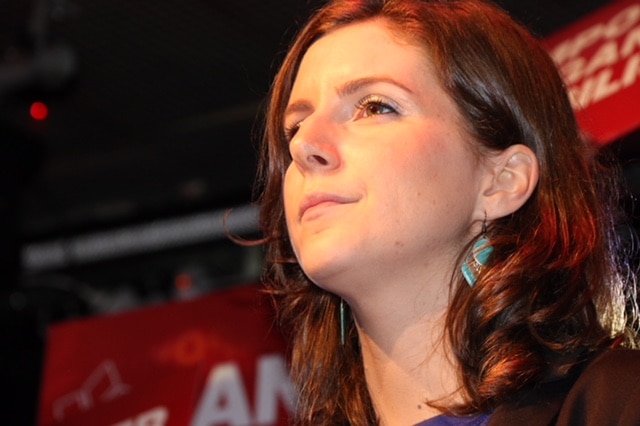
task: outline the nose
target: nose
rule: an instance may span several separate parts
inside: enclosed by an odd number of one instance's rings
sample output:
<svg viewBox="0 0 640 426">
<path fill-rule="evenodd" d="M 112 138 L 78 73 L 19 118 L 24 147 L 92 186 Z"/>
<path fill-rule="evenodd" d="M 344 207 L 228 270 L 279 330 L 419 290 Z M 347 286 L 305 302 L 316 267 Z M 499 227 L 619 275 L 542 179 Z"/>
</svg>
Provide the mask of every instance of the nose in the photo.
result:
<svg viewBox="0 0 640 426">
<path fill-rule="evenodd" d="M 339 131 L 335 123 L 325 119 L 308 116 L 300 125 L 293 139 L 291 140 L 289 148 L 293 160 L 296 165 L 304 171 L 318 173 L 331 171 L 339 167 L 340 163 L 340 157 L 337 144 L 339 136 Z"/>
</svg>

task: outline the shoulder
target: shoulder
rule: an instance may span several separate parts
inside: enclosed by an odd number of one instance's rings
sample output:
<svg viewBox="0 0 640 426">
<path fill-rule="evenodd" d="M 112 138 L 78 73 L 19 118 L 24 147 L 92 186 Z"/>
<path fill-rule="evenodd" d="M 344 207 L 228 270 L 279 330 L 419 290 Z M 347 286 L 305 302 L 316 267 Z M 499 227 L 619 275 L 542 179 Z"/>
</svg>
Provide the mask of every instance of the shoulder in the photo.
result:
<svg viewBox="0 0 640 426">
<path fill-rule="evenodd" d="M 558 416 L 558 425 L 573 424 L 596 425 L 636 425 L 640 424 L 640 351 L 624 349 L 613 349 L 604 352 L 588 364 L 569 391 Z"/>
<path fill-rule="evenodd" d="M 640 425 L 640 351 L 625 349 L 611 349 L 603 352 L 594 358 L 573 375 L 563 380 L 540 386 L 525 395 L 515 403 L 499 406 L 491 418 L 489 425 L 508 425 L 517 424 L 521 426 L 576 425 L 587 426 L 620 425 Z"/>
<path fill-rule="evenodd" d="M 586 367 L 576 382 L 576 386 L 584 386 L 588 385 L 594 381 L 600 385 L 613 384 L 616 389 L 620 386 L 612 383 L 612 379 L 619 381 L 620 384 L 631 384 L 640 380 L 640 351 L 628 349 L 619 348 L 605 351 L 590 362 Z"/>
</svg>

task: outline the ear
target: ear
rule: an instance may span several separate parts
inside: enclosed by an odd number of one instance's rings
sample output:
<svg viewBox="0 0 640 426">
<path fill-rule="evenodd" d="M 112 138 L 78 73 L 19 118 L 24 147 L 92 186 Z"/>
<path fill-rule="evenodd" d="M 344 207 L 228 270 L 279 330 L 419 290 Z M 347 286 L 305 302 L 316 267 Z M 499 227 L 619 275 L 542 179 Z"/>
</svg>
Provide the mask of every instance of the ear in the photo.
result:
<svg viewBox="0 0 640 426">
<path fill-rule="evenodd" d="M 521 144 L 511 146 L 495 155 L 491 155 L 488 161 L 491 177 L 487 186 L 482 193 L 484 211 L 489 218 L 494 219 L 506 216 L 513 213 L 523 206 L 530 197 L 538 183 L 539 173 L 539 166 L 536 154 L 528 147 Z"/>
</svg>

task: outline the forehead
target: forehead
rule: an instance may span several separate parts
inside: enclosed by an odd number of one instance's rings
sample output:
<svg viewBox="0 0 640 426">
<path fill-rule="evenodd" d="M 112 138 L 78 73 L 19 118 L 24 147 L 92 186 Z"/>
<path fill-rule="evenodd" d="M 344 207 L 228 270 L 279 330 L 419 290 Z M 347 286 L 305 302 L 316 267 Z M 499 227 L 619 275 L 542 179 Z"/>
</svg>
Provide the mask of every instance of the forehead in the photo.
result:
<svg viewBox="0 0 640 426">
<path fill-rule="evenodd" d="M 433 74 L 432 62 L 425 48 L 421 47 L 401 36 L 400 31 L 383 19 L 375 19 L 341 26 L 331 31 L 313 43 L 305 53 L 300 64 L 295 81 L 293 91 L 304 83 L 318 83 L 322 80 L 339 79 L 353 79 L 369 75 L 385 75 L 409 80 L 417 84 L 425 74 Z"/>
</svg>

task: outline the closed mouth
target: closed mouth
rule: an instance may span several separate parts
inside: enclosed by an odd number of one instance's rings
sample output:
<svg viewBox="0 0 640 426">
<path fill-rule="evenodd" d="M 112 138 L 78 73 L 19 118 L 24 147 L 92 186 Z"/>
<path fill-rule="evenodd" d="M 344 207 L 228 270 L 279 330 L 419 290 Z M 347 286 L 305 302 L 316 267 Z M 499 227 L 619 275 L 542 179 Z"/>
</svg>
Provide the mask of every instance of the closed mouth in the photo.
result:
<svg viewBox="0 0 640 426">
<path fill-rule="evenodd" d="M 313 193 L 305 197 L 300 207 L 299 214 L 300 220 L 304 216 L 307 211 L 316 207 L 352 203 L 356 200 L 346 197 L 335 194 L 323 193 Z"/>
</svg>

